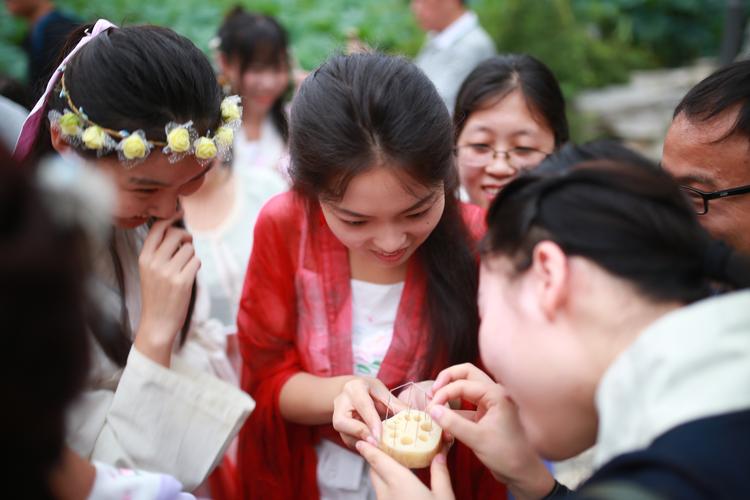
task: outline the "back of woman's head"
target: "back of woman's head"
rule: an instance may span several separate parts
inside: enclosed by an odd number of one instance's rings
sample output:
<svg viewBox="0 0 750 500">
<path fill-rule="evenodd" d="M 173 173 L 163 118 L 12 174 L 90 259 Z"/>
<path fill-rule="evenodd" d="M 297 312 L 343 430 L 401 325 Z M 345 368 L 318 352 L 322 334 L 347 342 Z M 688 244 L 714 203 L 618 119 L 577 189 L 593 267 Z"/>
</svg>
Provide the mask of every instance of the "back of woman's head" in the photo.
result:
<svg viewBox="0 0 750 500">
<path fill-rule="evenodd" d="M 632 283 L 641 293 L 655 301 L 676 301 L 687 303 L 706 297 L 710 292 L 712 282 L 720 281 L 735 286 L 746 286 L 750 281 L 746 266 L 736 266 L 730 274 L 728 265 L 737 262 L 725 248 L 711 239 L 699 223 L 692 207 L 669 176 L 655 167 L 647 168 L 620 160 L 594 159 L 547 176 L 530 175 L 518 179 L 509 185 L 493 203 L 488 213 L 488 233 L 483 245 L 484 254 L 499 255 L 511 258 L 518 273 L 530 268 L 534 246 L 542 240 L 551 240 L 558 244 L 566 254 L 589 259 L 610 273 Z"/>
<path fill-rule="evenodd" d="M 285 30 L 276 19 L 271 16 L 246 11 L 241 7 L 237 6 L 228 13 L 218 32 L 218 49 L 228 60 L 239 64 L 242 71 L 246 70 L 251 67 L 289 67 L 288 48 L 288 37 Z"/>
<path fill-rule="evenodd" d="M 108 29 L 97 36 L 79 50 L 65 66 L 63 76 L 66 90 L 71 101 L 94 123 L 115 131 L 130 131 L 143 130 L 150 141 L 166 141 L 165 127 L 169 122 L 182 123 L 192 121 L 199 136 L 216 130 L 220 123 L 221 93 L 212 68 L 206 57 L 191 41 L 167 28 L 144 25 Z M 54 91 L 47 108 L 61 112 L 68 106 L 67 97 Z M 63 57 L 91 27 L 82 27 L 71 35 L 66 44 Z M 94 151 L 78 148 L 82 154 L 95 155 Z M 36 149 L 42 153 L 45 148 L 41 146 Z M 43 138 L 50 134 L 39 134 Z"/>
<path fill-rule="evenodd" d="M 4 360 L 0 369 L 0 389 L 3 395 L 4 407 L 0 421 L 5 451 L 13 457 L 6 473 L 25 488 L 25 495 L 31 498 L 52 498 L 47 482 L 50 472 L 60 459 L 64 444 L 66 410 L 83 387 L 89 364 L 86 325 L 87 310 L 84 302 L 87 264 L 86 240 L 80 227 L 59 224 L 50 207 L 33 181 L 32 169 L 12 165 L 6 153 L 0 151 L 0 315 L 3 319 L 3 330 L 7 333 L 4 343 Z"/>
<path fill-rule="evenodd" d="M 530 110 L 540 123 L 545 124 L 554 135 L 555 147 L 558 148 L 569 140 L 569 128 L 565 110 L 565 101 L 557 79 L 546 65 L 534 57 L 524 54 L 506 54 L 493 57 L 482 62 L 474 69 L 464 81 L 459 91 L 453 116 L 455 139 L 459 137 L 468 118 L 473 112 L 491 106 L 513 91 L 518 90 L 522 93 Z"/>
<path fill-rule="evenodd" d="M 331 58 L 304 81 L 292 105 L 290 138 L 291 174 L 295 188 L 315 199 L 319 196 L 334 198 L 342 196 L 350 179 L 374 166 L 395 168 L 424 185 L 436 185 L 443 181 L 450 191 L 457 183 L 452 154 L 450 117 L 447 111 L 439 106 L 439 95 L 430 81 L 417 67 L 404 59 L 377 54 L 357 54 Z"/>
<path fill-rule="evenodd" d="M 476 307 L 477 267 L 455 193 L 458 182 L 452 151 L 451 124 L 449 114 L 434 86 L 416 66 L 402 58 L 373 54 L 357 54 L 333 57 L 309 76 L 302 85 L 292 105 L 290 132 L 291 175 L 294 189 L 303 194 L 313 206 L 320 200 L 341 200 L 351 179 L 372 168 L 390 168 L 396 175 L 429 187 L 443 187 L 445 204 L 440 221 L 415 254 L 427 276 L 427 308 L 422 312 L 428 318 L 434 340 L 430 345 L 426 365 L 433 368 L 440 364 L 475 360 L 478 352 L 476 342 L 478 319 Z"/>
</svg>

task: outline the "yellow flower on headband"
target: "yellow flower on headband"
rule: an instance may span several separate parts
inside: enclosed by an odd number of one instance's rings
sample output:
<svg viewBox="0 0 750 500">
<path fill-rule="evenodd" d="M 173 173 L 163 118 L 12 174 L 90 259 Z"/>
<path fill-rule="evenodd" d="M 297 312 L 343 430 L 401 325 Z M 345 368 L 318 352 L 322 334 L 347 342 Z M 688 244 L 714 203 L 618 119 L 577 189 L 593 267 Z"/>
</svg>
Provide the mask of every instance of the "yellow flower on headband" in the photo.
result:
<svg viewBox="0 0 750 500">
<path fill-rule="evenodd" d="M 217 153 L 217 148 L 213 140 L 209 138 L 204 136 L 197 139 L 194 144 L 195 150 L 195 156 L 200 160 L 209 160 L 215 157 Z"/>
<path fill-rule="evenodd" d="M 190 135 L 188 130 L 182 126 L 171 130 L 167 137 L 167 144 L 173 153 L 186 153 L 190 148 Z"/>
<path fill-rule="evenodd" d="M 225 148 L 230 146 L 233 144 L 234 134 L 234 130 L 230 127 L 222 126 L 215 132 L 214 139 L 218 145 Z"/>
<path fill-rule="evenodd" d="M 132 134 L 122 140 L 121 145 L 122 153 L 127 160 L 131 160 L 140 159 L 146 156 L 147 146 L 143 138 L 137 134 Z"/>
<path fill-rule="evenodd" d="M 79 117 L 75 114 L 69 111 L 65 111 L 63 115 L 60 117 L 59 122 L 60 129 L 64 135 L 70 136 L 74 136 L 78 134 L 81 123 Z"/>
<path fill-rule="evenodd" d="M 86 128 L 83 133 L 81 139 L 86 148 L 93 150 L 98 150 L 104 147 L 106 139 L 106 135 L 100 126 L 93 125 Z"/>
<path fill-rule="evenodd" d="M 222 118 L 225 123 L 229 123 L 241 118 L 241 111 L 239 105 L 239 100 L 236 96 L 232 96 L 224 99 L 221 104 L 221 110 Z"/>
</svg>

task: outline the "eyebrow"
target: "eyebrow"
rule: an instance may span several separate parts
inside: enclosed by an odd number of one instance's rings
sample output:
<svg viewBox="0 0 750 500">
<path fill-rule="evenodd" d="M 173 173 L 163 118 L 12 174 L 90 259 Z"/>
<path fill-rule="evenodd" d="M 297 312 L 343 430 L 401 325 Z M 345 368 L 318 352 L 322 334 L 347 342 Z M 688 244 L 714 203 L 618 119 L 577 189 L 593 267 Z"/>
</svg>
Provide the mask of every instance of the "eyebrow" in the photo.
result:
<svg viewBox="0 0 750 500">
<path fill-rule="evenodd" d="M 493 128 L 483 125 L 479 125 L 468 130 L 471 132 L 479 132 L 486 133 L 495 134 L 495 130 Z M 514 137 L 524 135 L 533 135 L 533 131 L 526 129 L 521 129 L 510 134 L 511 137 Z"/>
<path fill-rule="evenodd" d="M 128 180 L 131 184 L 145 186 L 169 187 L 169 184 L 161 181 L 147 178 L 139 177 L 130 177 Z M 205 175 L 209 171 L 213 168 L 213 163 L 207 167 L 183 184 L 191 182 Z"/>
<path fill-rule="evenodd" d="M 685 175 L 673 176 L 673 178 L 677 183 L 682 185 L 687 184 L 700 184 L 706 186 L 710 189 L 716 188 L 716 184 L 713 179 L 701 173 L 697 172 L 690 172 Z M 668 172 L 663 163 L 659 162 L 659 168 Z"/>
<path fill-rule="evenodd" d="M 401 214 L 407 213 L 418 209 L 422 207 L 428 203 L 437 196 L 437 192 L 433 192 L 421 199 L 411 206 L 401 212 Z M 365 218 L 372 217 L 365 215 L 339 207 L 332 205 L 330 206 L 338 212 L 348 215 L 352 217 Z"/>
</svg>

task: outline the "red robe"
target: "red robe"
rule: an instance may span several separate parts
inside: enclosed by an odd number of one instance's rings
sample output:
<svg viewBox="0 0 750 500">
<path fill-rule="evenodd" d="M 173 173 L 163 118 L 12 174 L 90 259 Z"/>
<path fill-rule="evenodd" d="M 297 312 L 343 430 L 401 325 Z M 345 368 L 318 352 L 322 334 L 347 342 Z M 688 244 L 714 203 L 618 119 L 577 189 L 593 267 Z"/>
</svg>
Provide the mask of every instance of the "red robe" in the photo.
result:
<svg viewBox="0 0 750 500">
<path fill-rule="evenodd" d="M 243 499 L 318 499 L 315 444 L 323 437 L 344 445 L 331 425 L 311 426 L 288 423 L 280 415 L 279 398 L 281 388 L 292 375 L 301 371 L 325 377 L 352 374 L 351 307 L 350 275 L 347 249 L 328 228 L 318 206 L 309 215 L 306 202 L 294 192 L 288 192 L 273 198 L 262 210 L 256 222 L 253 247 L 242 295 L 238 320 L 238 338 L 244 362 L 240 386 L 256 400 L 256 408 L 239 434 L 238 471 Z M 426 368 L 416 361 L 425 360 L 430 334 L 421 313 L 425 307 L 426 278 L 417 258 L 410 260 L 404 288 L 394 324 L 393 338 L 377 376 L 388 388 L 433 377 L 445 366 Z M 494 480 L 469 449 L 457 444 L 449 453 L 449 465 L 457 498 L 504 498 L 505 488 Z M 462 204 L 462 213 L 473 238 L 478 239 L 485 230 L 483 210 Z"/>
</svg>

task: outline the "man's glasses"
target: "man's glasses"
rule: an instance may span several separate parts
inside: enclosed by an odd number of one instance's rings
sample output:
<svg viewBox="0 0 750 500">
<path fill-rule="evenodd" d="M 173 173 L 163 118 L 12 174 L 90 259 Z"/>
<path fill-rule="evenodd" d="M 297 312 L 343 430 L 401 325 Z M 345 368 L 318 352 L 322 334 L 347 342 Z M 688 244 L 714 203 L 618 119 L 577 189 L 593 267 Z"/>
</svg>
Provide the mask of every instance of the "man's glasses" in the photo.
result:
<svg viewBox="0 0 750 500">
<path fill-rule="evenodd" d="M 697 214 L 702 215 L 708 213 L 709 205 L 709 200 L 724 198 L 743 194 L 750 193 L 750 185 L 743 186 L 709 192 L 705 192 L 692 187 L 683 185 L 679 187 L 685 193 L 692 204 Z"/>
<path fill-rule="evenodd" d="M 500 156 L 504 158 L 507 164 L 517 172 L 523 170 L 537 166 L 540 163 L 549 155 L 549 153 L 530 147 L 516 147 L 506 151 L 501 150 L 497 150 L 486 144 L 467 144 L 456 147 L 454 151 L 460 165 L 472 168 L 484 168 L 488 166 Z"/>
</svg>

